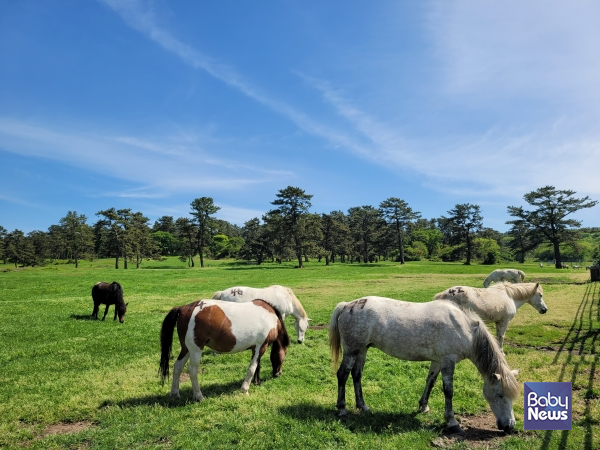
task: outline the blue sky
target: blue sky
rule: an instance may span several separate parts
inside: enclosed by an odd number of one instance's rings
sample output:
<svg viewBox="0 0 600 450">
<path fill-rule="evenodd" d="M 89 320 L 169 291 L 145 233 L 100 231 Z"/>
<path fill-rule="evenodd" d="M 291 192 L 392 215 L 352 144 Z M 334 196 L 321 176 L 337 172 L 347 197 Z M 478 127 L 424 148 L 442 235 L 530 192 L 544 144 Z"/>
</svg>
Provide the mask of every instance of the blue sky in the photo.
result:
<svg viewBox="0 0 600 450">
<path fill-rule="evenodd" d="M 221 208 L 216 217 L 240 224 L 269 210 L 278 190 L 294 185 L 313 195 L 312 212 L 320 213 L 379 203 L 389 197 L 400 197 L 426 218 L 440 217 L 459 203 L 479 204 L 487 227 L 506 231 L 507 205 L 524 205 L 523 194 L 549 184 L 600 201 L 600 3 L 593 1 L 465 1 L 379 2 L 284 1 L 239 2 L 114 0 L 6 0 L 0 3 L 0 224 L 9 230 L 45 230 L 71 210 L 87 216 L 90 224 L 97 220 L 95 212 L 112 207 L 141 211 L 153 221 L 163 215 L 188 216 L 192 199 L 208 195 Z M 576 214 L 585 226 L 600 226 L 600 205 Z"/>
</svg>

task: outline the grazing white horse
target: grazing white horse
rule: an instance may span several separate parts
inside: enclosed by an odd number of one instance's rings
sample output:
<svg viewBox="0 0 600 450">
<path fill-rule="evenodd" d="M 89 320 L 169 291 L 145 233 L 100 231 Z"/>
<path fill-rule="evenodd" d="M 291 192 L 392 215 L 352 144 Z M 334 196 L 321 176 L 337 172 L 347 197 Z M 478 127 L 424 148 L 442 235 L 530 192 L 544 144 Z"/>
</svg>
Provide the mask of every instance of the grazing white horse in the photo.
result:
<svg viewBox="0 0 600 450">
<path fill-rule="evenodd" d="M 514 283 L 525 282 L 525 274 L 523 271 L 515 269 L 497 269 L 490 273 L 483 282 L 483 286 L 487 288 L 493 282 L 497 283 L 503 281 L 508 281 Z"/>
<path fill-rule="evenodd" d="M 349 302 L 340 302 L 334 310 L 329 323 L 329 339 L 334 367 L 339 359 L 341 346 L 343 350 L 343 359 L 337 372 L 338 384 L 338 394 L 337 407 L 339 416 L 346 416 L 345 386 L 350 372 L 353 379 L 357 408 L 362 411 L 369 411 L 363 399 L 361 380 L 368 349 L 373 346 L 398 359 L 413 361 L 431 361 L 424 391 L 419 402 L 419 412 L 427 412 L 429 395 L 441 370 L 445 400 L 445 418 L 449 432 L 460 432 L 461 428 L 455 418 L 452 406 L 454 370 L 456 363 L 464 359 L 471 359 L 484 379 L 483 394 L 496 417 L 498 428 L 507 432 L 513 430 L 515 422 L 512 404 L 520 394 L 520 386 L 515 377 L 516 371 L 511 371 L 496 341 L 479 318 L 473 312 L 465 311 L 451 302 L 442 300 L 423 303 L 414 303 L 373 296 L 369 296 Z"/>
<path fill-rule="evenodd" d="M 294 325 L 296 330 L 298 343 L 303 343 L 310 319 L 309 319 L 303 307 L 291 289 L 280 285 L 273 285 L 266 288 L 255 288 L 243 286 L 236 286 L 220 291 L 215 292 L 212 298 L 214 299 L 232 302 L 243 303 L 252 301 L 256 299 L 262 299 L 275 307 L 280 313 L 284 319 L 288 315 L 292 315 L 296 320 Z"/>
<path fill-rule="evenodd" d="M 495 323 L 498 342 L 502 349 L 504 336 L 509 323 L 515 315 L 518 308 L 527 303 L 533 307 L 541 314 L 545 314 L 548 309 L 543 299 L 543 289 L 539 283 L 528 283 L 512 284 L 503 281 L 488 288 L 476 288 L 465 286 L 455 286 L 435 295 L 434 300 L 442 299 L 451 301 L 466 309 L 470 309 L 477 313 L 484 321 Z"/>
</svg>

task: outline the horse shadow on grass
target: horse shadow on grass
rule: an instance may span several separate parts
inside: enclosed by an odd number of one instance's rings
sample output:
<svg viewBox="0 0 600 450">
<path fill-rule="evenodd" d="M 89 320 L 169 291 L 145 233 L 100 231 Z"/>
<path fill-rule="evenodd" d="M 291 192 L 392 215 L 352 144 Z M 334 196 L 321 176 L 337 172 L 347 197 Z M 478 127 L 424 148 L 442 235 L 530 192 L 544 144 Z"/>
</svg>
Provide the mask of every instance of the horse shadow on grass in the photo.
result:
<svg viewBox="0 0 600 450">
<path fill-rule="evenodd" d="M 71 319 L 78 320 L 84 320 L 88 321 L 97 320 L 99 319 L 94 318 L 89 314 L 70 314 L 69 318 Z"/>
<path fill-rule="evenodd" d="M 314 422 L 315 420 L 324 422 L 339 421 L 342 426 L 352 432 L 359 433 L 398 433 L 423 429 L 424 425 L 415 417 L 420 413 L 414 412 L 410 413 L 394 412 L 396 413 L 382 412 L 350 413 L 346 416 L 342 418 L 338 418 L 334 409 L 313 404 L 307 403 L 300 403 L 279 408 L 279 412 L 284 415 L 291 417 L 299 421 Z M 435 426 L 430 429 L 435 432 L 441 432 L 444 426 L 436 427 Z"/>
<path fill-rule="evenodd" d="M 170 396 L 168 390 L 163 394 L 129 398 L 121 401 L 106 400 L 100 404 L 99 409 L 102 409 L 113 406 L 117 406 L 121 408 L 132 408 L 142 406 L 153 406 L 158 405 L 167 408 L 173 408 L 185 406 L 185 405 L 197 403 L 192 397 L 192 387 L 180 387 L 180 398 Z M 201 386 L 202 393 L 205 399 L 219 396 L 223 394 L 235 395 L 237 393 L 241 394 L 241 383 L 238 381 L 226 383 Z"/>
<path fill-rule="evenodd" d="M 584 408 L 583 417 L 579 420 L 584 432 L 583 449 L 588 450 L 598 448 L 598 442 L 593 443 L 594 433 L 592 427 L 596 424 L 592 411 L 593 402 L 596 397 L 595 382 L 600 363 L 600 357 L 598 350 L 600 331 L 596 324 L 600 319 L 600 282 L 590 282 L 587 286 L 582 299 L 575 313 L 573 322 L 566 336 L 557 350 L 552 364 L 557 365 L 562 352 L 567 352 L 567 358 L 560 369 L 557 382 L 571 382 L 575 386 L 577 375 L 586 374 L 587 382 L 583 396 Z M 570 434 L 570 430 L 562 431 L 545 431 L 542 440 L 541 450 L 547 450 L 553 445 L 552 438 L 555 433 L 560 433 L 560 439 L 559 448 L 567 448 Z M 590 367 L 586 369 L 586 355 L 588 360 L 592 359 Z M 572 373 L 568 374 L 571 363 L 573 367 Z M 575 389 L 573 389 L 573 399 L 575 402 Z"/>
</svg>

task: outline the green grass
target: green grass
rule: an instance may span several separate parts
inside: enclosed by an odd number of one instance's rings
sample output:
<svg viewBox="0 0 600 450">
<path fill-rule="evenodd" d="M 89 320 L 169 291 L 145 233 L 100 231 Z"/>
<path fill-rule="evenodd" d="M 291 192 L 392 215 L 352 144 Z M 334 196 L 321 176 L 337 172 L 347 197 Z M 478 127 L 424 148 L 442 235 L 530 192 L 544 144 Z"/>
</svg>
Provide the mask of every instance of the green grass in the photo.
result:
<svg viewBox="0 0 600 450">
<path fill-rule="evenodd" d="M 32 270 L 0 265 L 0 446 L 11 448 L 405 448 L 428 449 L 444 435 L 444 401 L 439 380 L 431 395 L 429 414 L 416 414 L 416 407 L 424 385 L 429 363 L 402 362 L 373 349 L 369 352 L 363 379 L 364 397 L 373 412 L 366 414 L 351 413 L 344 421 L 335 417 L 337 382 L 329 361 L 326 325 L 335 304 L 365 295 L 378 295 L 419 302 L 429 301 L 435 293 L 454 285 L 479 286 L 491 270 L 490 266 L 416 262 L 401 266 L 395 263 L 323 265 L 313 261 L 300 271 L 291 264 L 250 265 L 228 261 L 209 261 L 209 267 L 191 269 L 174 258 L 159 262 L 144 262 L 140 270 L 113 270 L 114 261 L 83 262 L 77 271 L 72 265 L 54 264 Z M 491 430 L 464 440 L 445 440 L 444 446 L 451 448 L 596 449 L 600 444 L 600 361 L 598 350 L 600 285 L 587 283 L 588 271 L 565 271 L 520 264 L 530 280 L 541 280 L 549 313 L 542 315 L 525 305 L 510 324 L 505 339 L 505 351 L 511 367 L 520 369 L 519 381 L 569 381 L 573 383 L 573 430 L 567 432 L 523 431 L 523 398 L 514 404 L 518 432 L 508 437 Z M 304 345 L 291 344 L 280 379 L 272 379 L 269 370 L 263 370 L 263 385 L 250 387 L 249 397 L 238 392 L 250 357 L 249 352 L 235 355 L 204 355 L 201 364 L 200 384 L 206 400 L 200 404 L 192 402 L 190 380 L 181 382 L 181 400 L 168 398 L 169 385 L 161 386 L 157 375 L 159 355 L 158 333 L 163 319 L 169 308 L 212 296 L 212 292 L 234 285 L 264 286 L 279 283 L 293 288 L 312 320 Z M 455 377 L 454 408 L 458 419 L 485 415 L 489 429 L 495 422 L 481 393 L 482 381 L 473 364 L 466 360 L 458 365 Z M 91 286 L 99 280 L 121 282 L 129 306 L 124 325 L 113 321 L 112 307 L 105 322 L 91 320 Z M 79 424 L 74 432 L 50 434 L 51 426 Z M 347 385 L 347 404 L 353 405 L 352 384 Z M 288 330 L 293 333 L 293 319 L 287 320 Z"/>
</svg>

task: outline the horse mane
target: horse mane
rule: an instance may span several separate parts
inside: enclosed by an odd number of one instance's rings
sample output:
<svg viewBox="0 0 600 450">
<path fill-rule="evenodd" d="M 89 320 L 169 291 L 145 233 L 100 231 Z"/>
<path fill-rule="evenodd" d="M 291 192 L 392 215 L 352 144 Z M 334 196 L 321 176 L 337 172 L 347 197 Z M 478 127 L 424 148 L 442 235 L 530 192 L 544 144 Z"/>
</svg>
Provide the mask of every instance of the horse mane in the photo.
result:
<svg viewBox="0 0 600 450">
<path fill-rule="evenodd" d="M 502 351 L 495 337 L 492 335 L 476 313 L 470 310 L 464 310 L 465 314 L 470 321 L 473 329 L 473 362 L 482 374 L 489 378 L 499 375 L 505 392 L 513 401 L 517 399 L 520 393 L 520 386 L 513 373 L 510 369 Z"/>
<path fill-rule="evenodd" d="M 113 287 L 114 285 L 114 290 L 116 301 L 116 306 L 119 310 L 120 311 L 124 312 L 126 310 L 126 306 L 124 300 L 123 294 L 123 290 L 121 286 L 118 282 L 114 281 L 112 283 Z"/>
<path fill-rule="evenodd" d="M 494 287 L 502 288 L 506 290 L 510 297 L 516 300 L 527 300 L 533 296 L 538 289 L 543 295 L 543 289 L 539 283 L 522 283 L 514 284 L 507 282 L 503 282 L 495 285 Z"/>
<path fill-rule="evenodd" d="M 303 318 L 307 318 L 308 317 L 302 305 L 297 298 L 290 287 L 284 287 L 284 289 L 286 289 L 290 296 L 295 306 L 300 312 Z"/>
</svg>

